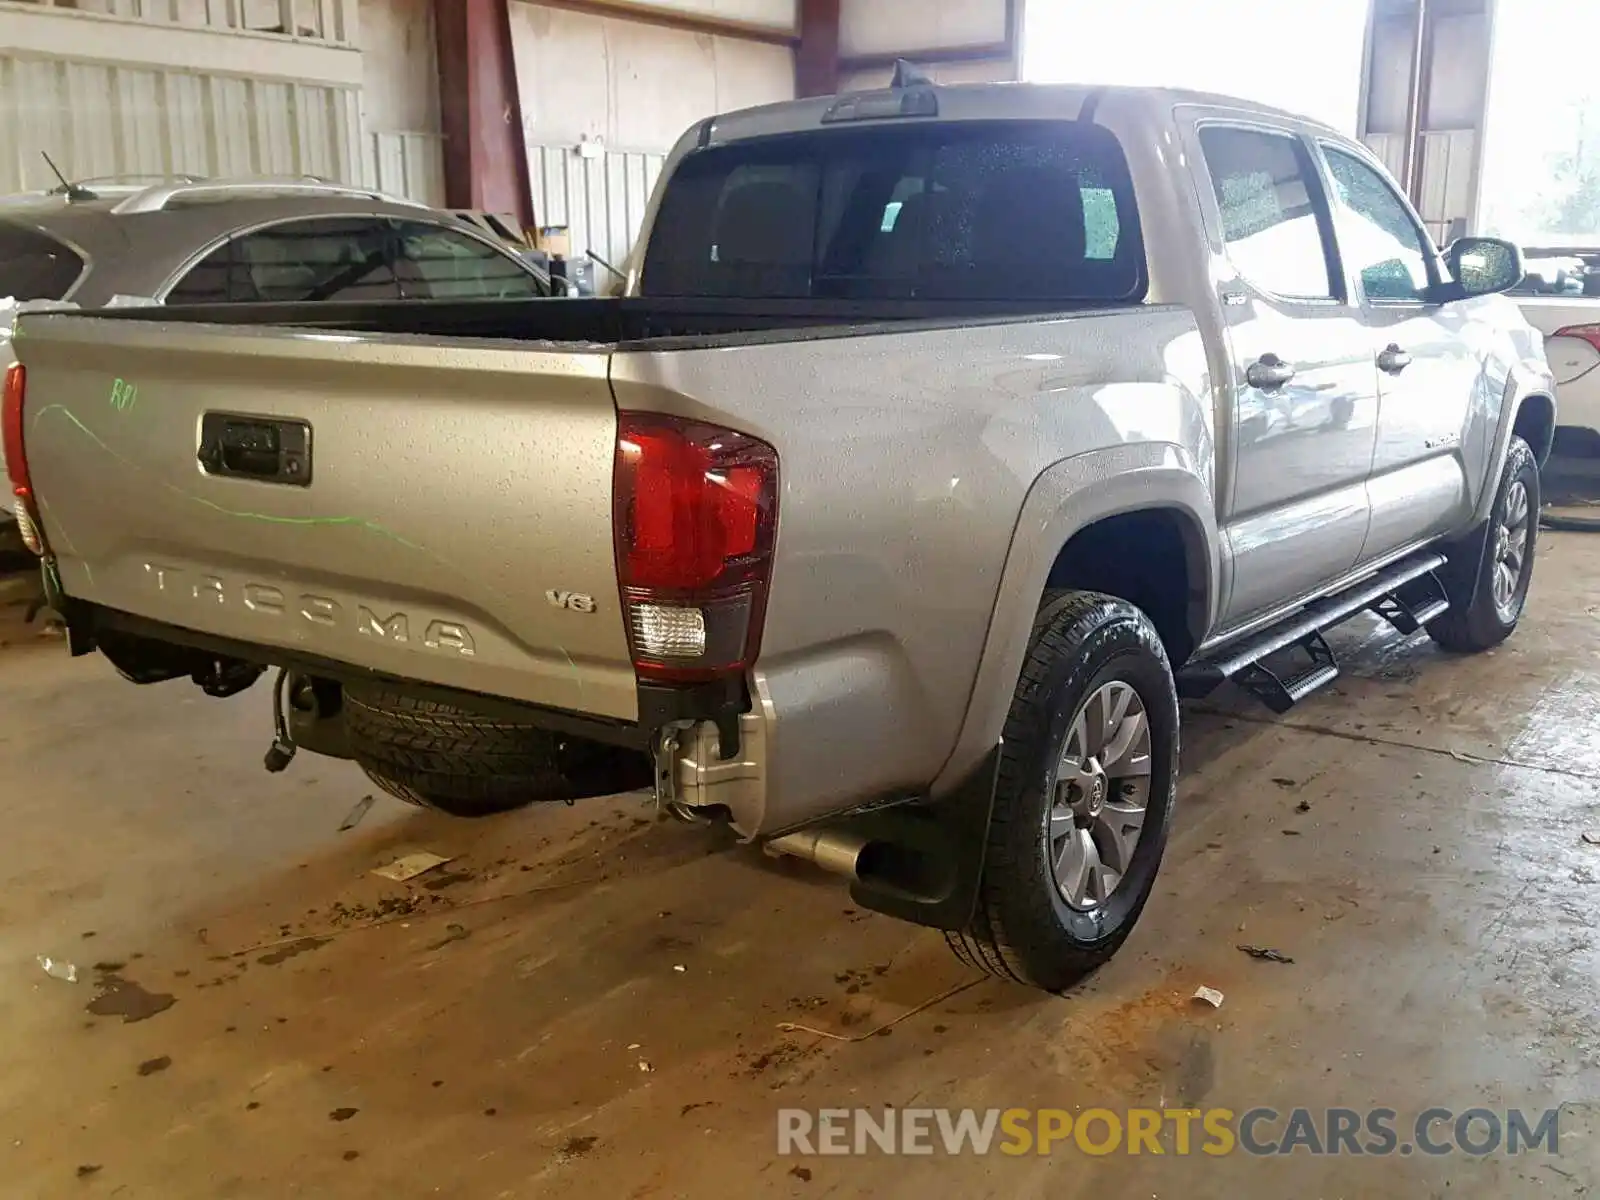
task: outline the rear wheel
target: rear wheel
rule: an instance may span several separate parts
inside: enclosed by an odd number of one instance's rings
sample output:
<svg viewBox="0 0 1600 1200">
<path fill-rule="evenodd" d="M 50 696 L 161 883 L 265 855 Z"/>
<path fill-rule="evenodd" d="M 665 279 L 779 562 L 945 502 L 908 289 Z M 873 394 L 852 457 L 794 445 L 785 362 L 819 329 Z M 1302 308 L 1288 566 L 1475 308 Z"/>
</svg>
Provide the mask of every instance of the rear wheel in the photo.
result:
<svg viewBox="0 0 1600 1200">
<path fill-rule="evenodd" d="M 1520 437 L 1512 437 L 1490 519 L 1482 536 L 1473 538 L 1454 549 L 1441 575 L 1452 608 L 1426 627 L 1433 640 L 1447 650 L 1463 653 L 1486 651 L 1502 642 L 1514 631 L 1522 613 L 1531 583 L 1538 532 L 1541 492 L 1538 463 L 1529 445 Z"/>
<path fill-rule="evenodd" d="M 1064 989 L 1109 959 L 1131 933 L 1151 892 L 1167 841 L 1177 773 L 1178 710 L 1173 678 L 1160 638 L 1145 614 L 1124 601 L 1094 592 L 1052 592 L 1038 614 L 1028 656 L 1006 724 L 994 814 L 977 912 L 971 929 L 948 937 L 959 958 L 993 974 L 1053 991 Z"/>
<path fill-rule="evenodd" d="M 382 688 L 345 688 L 344 709 L 350 748 L 357 762 L 380 788 L 404 802 L 464 817 L 488 816 L 540 801 L 569 799 L 570 787 L 559 768 L 556 736 L 519 720 L 488 716 Z"/>
</svg>

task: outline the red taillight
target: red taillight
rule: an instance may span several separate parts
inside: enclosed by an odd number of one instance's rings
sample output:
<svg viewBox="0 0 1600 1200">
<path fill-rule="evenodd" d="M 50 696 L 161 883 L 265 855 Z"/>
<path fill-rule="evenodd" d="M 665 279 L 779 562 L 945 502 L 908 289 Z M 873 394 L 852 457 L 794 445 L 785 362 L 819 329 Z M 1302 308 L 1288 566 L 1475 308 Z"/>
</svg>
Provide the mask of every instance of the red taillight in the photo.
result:
<svg viewBox="0 0 1600 1200">
<path fill-rule="evenodd" d="M 614 489 L 616 558 L 622 601 L 635 669 L 641 677 L 677 681 L 706 679 L 747 669 L 758 652 L 776 530 L 778 458 L 772 447 L 745 434 L 667 415 L 620 413 Z"/>
<path fill-rule="evenodd" d="M 24 542 L 34 553 L 42 555 L 44 550 L 32 488 L 23 435 L 23 414 L 26 372 L 22 364 L 11 364 L 6 373 L 3 392 L 0 396 L 0 444 L 3 448 L 12 499 L 11 505 Z"/>
<path fill-rule="evenodd" d="M 1585 324 L 1566 327 L 1557 331 L 1552 337 L 1568 337 L 1584 341 L 1592 346 L 1596 351 L 1600 353 L 1600 324 Z"/>
<path fill-rule="evenodd" d="M 22 364 L 11 364 L 5 375 L 3 399 L 0 403 L 0 431 L 3 435 L 3 448 L 13 495 L 20 496 L 32 495 L 23 444 L 22 414 L 26 371 Z"/>
</svg>

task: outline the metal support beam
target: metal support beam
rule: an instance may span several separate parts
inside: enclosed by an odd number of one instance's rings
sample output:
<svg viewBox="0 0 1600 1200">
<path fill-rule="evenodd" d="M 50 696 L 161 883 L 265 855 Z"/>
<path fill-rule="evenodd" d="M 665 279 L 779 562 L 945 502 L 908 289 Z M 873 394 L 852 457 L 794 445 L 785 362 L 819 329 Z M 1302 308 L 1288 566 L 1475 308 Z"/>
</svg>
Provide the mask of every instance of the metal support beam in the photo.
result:
<svg viewBox="0 0 1600 1200">
<path fill-rule="evenodd" d="M 1411 66 L 1407 102 L 1403 167 L 1400 182 L 1414 203 L 1420 205 L 1422 138 L 1424 119 L 1426 73 L 1431 66 L 1429 50 L 1433 29 L 1429 16 L 1428 0 L 1416 0 Z"/>
<path fill-rule="evenodd" d="M 435 25 L 438 56 L 446 199 L 448 207 L 514 213 L 527 226 L 534 221 L 511 34 L 509 0 L 435 0 Z"/>
<path fill-rule="evenodd" d="M 795 51 L 796 95 L 800 97 L 831 95 L 838 90 L 840 79 L 840 26 L 841 0 L 799 0 L 800 40 Z"/>
</svg>

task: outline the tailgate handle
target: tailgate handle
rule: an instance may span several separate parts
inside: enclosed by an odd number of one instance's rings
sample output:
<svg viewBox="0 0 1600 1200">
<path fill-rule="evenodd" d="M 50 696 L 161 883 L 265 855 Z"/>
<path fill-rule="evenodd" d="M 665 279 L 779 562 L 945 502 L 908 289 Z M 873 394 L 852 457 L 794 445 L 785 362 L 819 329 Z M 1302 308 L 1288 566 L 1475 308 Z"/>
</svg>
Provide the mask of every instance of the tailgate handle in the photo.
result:
<svg viewBox="0 0 1600 1200">
<path fill-rule="evenodd" d="M 309 486 L 312 474 L 310 424 L 301 420 L 272 418 L 208 411 L 202 418 L 198 459 L 207 474 L 298 486 Z"/>
</svg>

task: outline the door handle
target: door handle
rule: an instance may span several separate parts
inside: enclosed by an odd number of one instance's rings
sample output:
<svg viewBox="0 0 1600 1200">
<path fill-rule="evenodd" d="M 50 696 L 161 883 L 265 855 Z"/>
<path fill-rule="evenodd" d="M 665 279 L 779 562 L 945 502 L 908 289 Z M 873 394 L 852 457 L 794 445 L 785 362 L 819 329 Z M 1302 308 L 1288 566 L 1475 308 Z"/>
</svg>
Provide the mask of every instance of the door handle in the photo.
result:
<svg viewBox="0 0 1600 1200">
<path fill-rule="evenodd" d="M 311 427 L 306 421 L 292 419 L 286 420 L 216 412 L 203 414 L 198 460 L 207 474 L 304 487 L 311 483 Z"/>
<path fill-rule="evenodd" d="M 1278 390 L 1293 380 L 1296 374 L 1296 368 L 1272 353 L 1266 353 L 1256 362 L 1251 364 L 1246 371 L 1247 381 L 1252 388 L 1268 391 Z"/>
<path fill-rule="evenodd" d="M 1411 364 L 1412 356 L 1396 344 L 1391 344 L 1377 356 L 1377 365 L 1383 371 L 1390 374 L 1398 374 Z"/>
</svg>

